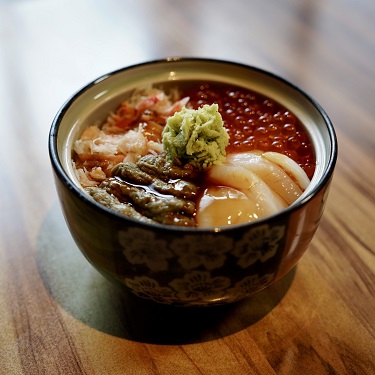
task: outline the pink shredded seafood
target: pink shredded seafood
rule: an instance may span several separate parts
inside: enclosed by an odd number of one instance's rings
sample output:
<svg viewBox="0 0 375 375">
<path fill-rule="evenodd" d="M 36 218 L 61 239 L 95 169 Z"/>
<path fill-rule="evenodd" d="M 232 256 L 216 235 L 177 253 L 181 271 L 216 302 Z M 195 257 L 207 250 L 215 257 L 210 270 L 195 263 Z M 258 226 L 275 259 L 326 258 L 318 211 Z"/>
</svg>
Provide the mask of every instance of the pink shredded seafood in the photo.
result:
<svg viewBox="0 0 375 375">
<path fill-rule="evenodd" d="M 85 129 L 80 138 L 75 141 L 73 163 L 76 175 L 81 185 L 85 188 L 99 185 L 101 181 L 109 177 L 113 167 L 119 163 L 125 161 L 136 162 L 139 158 L 148 154 L 160 154 L 163 150 L 161 137 L 167 118 L 183 108 L 189 101 L 188 97 L 180 99 L 179 93 L 175 90 L 167 94 L 163 91 L 154 87 L 147 86 L 140 89 L 135 90 L 131 96 L 122 102 L 115 112 L 109 114 L 104 124 L 92 125 Z"/>
</svg>

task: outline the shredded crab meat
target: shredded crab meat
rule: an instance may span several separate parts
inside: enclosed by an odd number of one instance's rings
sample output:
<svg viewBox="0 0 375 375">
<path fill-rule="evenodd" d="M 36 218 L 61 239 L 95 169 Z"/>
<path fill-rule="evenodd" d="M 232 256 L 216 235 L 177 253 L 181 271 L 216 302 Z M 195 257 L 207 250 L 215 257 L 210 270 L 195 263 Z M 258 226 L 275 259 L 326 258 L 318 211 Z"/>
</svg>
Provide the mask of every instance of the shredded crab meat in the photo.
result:
<svg viewBox="0 0 375 375">
<path fill-rule="evenodd" d="M 129 98 L 122 102 L 117 110 L 109 114 L 103 126 L 93 125 L 84 130 L 81 136 L 74 144 L 73 148 L 76 155 L 73 165 L 78 179 L 83 187 L 96 186 L 107 177 L 109 177 L 111 169 L 117 164 L 123 161 L 135 162 L 141 157 L 148 154 L 160 154 L 163 150 L 161 139 L 162 132 L 167 118 L 183 108 L 189 101 L 188 97 L 180 99 L 178 90 L 172 90 L 168 95 L 160 89 L 150 86 L 145 87 L 135 90 Z"/>
</svg>

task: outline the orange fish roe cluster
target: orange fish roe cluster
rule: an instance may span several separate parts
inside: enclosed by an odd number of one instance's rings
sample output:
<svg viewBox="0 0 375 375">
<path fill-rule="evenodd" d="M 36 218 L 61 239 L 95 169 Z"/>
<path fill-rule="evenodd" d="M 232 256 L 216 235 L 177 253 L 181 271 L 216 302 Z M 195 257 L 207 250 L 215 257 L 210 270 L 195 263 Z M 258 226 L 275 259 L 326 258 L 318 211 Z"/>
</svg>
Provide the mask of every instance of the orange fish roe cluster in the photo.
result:
<svg viewBox="0 0 375 375">
<path fill-rule="evenodd" d="M 235 87 L 214 83 L 206 83 L 195 86 L 182 94 L 190 97 L 189 105 L 196 109 L 205 104 L 217 103 L 230 139 L 227 149 L 227 153 L 256 150 L 279 152 L 288 156 L 298 163 L 305 171 L 307 175 L 311 179 L 315 170 L 315 157 L 314 150 L 301 122 L 294 114 L 277 102 L 260 94 L 241 87 Z"/>
</svg>

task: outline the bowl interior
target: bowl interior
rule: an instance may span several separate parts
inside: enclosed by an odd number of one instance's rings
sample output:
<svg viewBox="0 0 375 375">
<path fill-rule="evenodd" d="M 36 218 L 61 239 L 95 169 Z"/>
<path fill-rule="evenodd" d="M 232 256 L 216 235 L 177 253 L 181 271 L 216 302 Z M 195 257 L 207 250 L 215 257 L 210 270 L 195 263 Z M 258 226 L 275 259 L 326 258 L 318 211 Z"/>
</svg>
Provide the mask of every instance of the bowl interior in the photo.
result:
<svg viewBox="0 0 375 375">
<path fill-rule="evenodd" d="M 295 114 L 301 121 L 310 137 L 314 147 L 316 156 L 316 170 L 310 185 L 304 193 L 292 206 L 297 204 L 313 193 L 319 184 L 329 175 L 329 171 L 333 168 L 336 152 L 335 135 L 329 119 L 320 106 L 311 98 L 296 87 L 284 80 L 270 73 L 256 68 L 223 61 L 199 59 L 169 59 L 132 66 L 106 75 L 89 84 L 71 98 L 56 117 L 54 123 L 57 132 L 56 149 L 59 161 L 64 171 L 77 188 L 82 189 L 72 169 L 72 145 L 86 127 L 95 123 L 103 121 L 109 112 L 117 107 L 133 89 L 146 84 L 176 83 L 187 80 L 217 81 L 240 86 L 260 93 L 278 102 Z"/>
</svg>

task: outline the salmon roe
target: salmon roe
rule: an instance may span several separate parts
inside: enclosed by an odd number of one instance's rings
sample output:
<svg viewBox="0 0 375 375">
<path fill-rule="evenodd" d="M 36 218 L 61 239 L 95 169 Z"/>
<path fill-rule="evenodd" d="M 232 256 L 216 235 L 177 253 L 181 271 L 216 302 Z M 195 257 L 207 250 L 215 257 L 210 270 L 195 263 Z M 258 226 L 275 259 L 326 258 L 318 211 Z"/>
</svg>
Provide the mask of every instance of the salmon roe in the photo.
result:
<svg viewBox="0 0 375 375">
<path fill-rule="evenodd" d="M 225 126 L 230 137 L 227 153 L 248 151 L 255 150 L 279 152 L 286 155 L 298 163 L 304 170 L 311 180 L 315 169 L 315 157 L 314 150 L 301 122 L 294 114 L 277 102 L 260 94 L 241 87 L 233 86 L 210 82 L 212 83 L 199 83 L 182 94 L 190 97 L 190 106 L 196 109 L 205 104 L 217 103 Z"/>
</svg>

